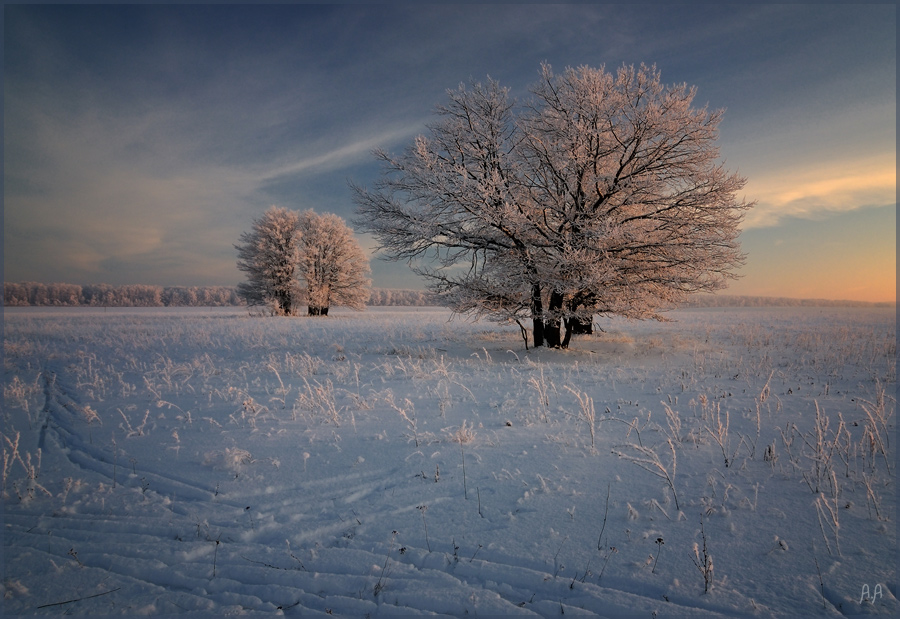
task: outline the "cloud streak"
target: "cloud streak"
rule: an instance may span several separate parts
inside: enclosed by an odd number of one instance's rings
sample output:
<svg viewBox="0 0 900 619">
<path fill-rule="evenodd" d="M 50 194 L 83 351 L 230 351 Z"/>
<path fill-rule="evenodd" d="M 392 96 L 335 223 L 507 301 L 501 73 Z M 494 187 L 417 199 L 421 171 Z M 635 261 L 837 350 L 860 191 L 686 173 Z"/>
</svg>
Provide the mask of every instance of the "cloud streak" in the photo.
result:
<svg viewBox="0 0 900 619">
<path fill-rule="evenodd" d="M 812 168 L 797 167 L 754 177 L 745 188 L 747 195 L 758 201 L 757 205 L 745 218 L 744 227 L 748 229 L 778 226 L 785 218 L 817 219 L 832 214 L 852 211 L 869 207 L 880 207 L 896 203 L 896 157 L 890 153 L 859 160 L 854 159 L 819 165 Z"/>
<path fill-rule="evenodd" d="M 423 118 L 421 122 L 402 126 L 375 134 L 366 138 L 355 140 L 328 151 L 314 154 L 271 168 L 262 170 L 256 177 L 261 182 L 271 181 L 290 175 L 303 174 L 315 171 L 329 171 L 345 168 L 352 164 L 368 159 L 372 151 L 378 148 L 409 139 L 422 132 L 423 125 L 427 119 Z"/>
</svg>

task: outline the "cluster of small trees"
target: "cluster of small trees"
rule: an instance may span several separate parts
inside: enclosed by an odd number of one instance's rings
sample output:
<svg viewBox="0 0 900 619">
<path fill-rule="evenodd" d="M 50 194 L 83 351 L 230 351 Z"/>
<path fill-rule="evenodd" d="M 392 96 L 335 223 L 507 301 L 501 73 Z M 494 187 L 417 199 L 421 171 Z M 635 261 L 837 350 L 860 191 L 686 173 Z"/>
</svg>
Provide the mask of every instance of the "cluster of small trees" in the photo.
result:
<svg viewBox="0 0 900 619">
<path fill-rule="evenodd" d="M 746 181 L 722 167 L 716 143 L 722 112 L 692 107 L 696 90 L 685 85 L 663 86 L 656 68 L 623 66 L 616 74 L 588 67 L 569 69 L 558 76 L 545 64 L 531 101 L 518 106 L 495 80 L 449 91 L 449 103 L 438 108 L 438 120 L 398 157 L 379 150 L 384 175 L 371 190 L 355 185 L 359 227 L 373 234 L 389 259 L 406 260 L 454 310 L 519 322 L 531 319 L 534 345 L 567 346 L 573 333 L 585 328 L 597 314 L 614 314 L 637 318 L 658 317 L 657 309 L 676 305 L 692 293 L 721 289 L 743 259 L 737 240 L 742 213 L 753 205 L 735 197 Z"/>
<path fill-rule="evenodd" d="M 239 305 L 244 303 L 233 287 L 216 286 L 210 287 L 167 287 L 152 285 L 117 285 L 100 284 L 82 285 L 62 283 L 47 284 L 34 282 L 13 283 L 4 281 L 4 306 L 72 306 L 127 307 L 194 306 L 228 306 Z"/>
<path fill-rule="evenodd" d="M 237 267 L 247 274 L 247 281 L 238 285 L 237 292 L 250 306 L 267 306 L 274 314 L 295 315 L 297 305 L 305 304 L 309 316 L 327 315 L 331 304 L 363 310 L 370 293 L 369 262 L 350 229 L 339 216 L 331 214 L 319 215 L 311 210 L 298 212 L 274 206 L 253 222 L 252 230 L 242 234 L 235 248 L 238 253 Z"/>
</svg>

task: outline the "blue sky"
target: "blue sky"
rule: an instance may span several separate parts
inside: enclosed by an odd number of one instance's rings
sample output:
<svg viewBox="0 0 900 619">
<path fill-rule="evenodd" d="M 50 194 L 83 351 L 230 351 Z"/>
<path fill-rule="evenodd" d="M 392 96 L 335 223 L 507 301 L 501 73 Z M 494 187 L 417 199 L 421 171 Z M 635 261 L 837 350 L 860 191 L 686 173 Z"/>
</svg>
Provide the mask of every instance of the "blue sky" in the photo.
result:
<svg viewBox="0 0 900 619">
<path fill-rule="evenodd" d="M 491 76 L 525 99 L 543 60 L 556 67 L 656 63 L 665 82 L 697 85 L 697 104 L 726 109 L 719 137 L 725 166 L 749 178 L 744 194 L 759 205 L 746 219 L 742 242 L 749 259 L 728 293 L 892 301 L 896 295 L 896 7 L 892 5 L 578 5 L 501 5 L 37 6 L 4 7 L 4 278 L 8 281 L 182 285 L 233 285 L 241 280 L 233 245 L 252 220 L 272 204 L 352 217 L 354 206 L 347 180 L 367 185 L 379 174 L 371 149 L 400 150 L 421 132 L 450 87 Z M 406 266 L 372 260 L 375 286 L 421 287 Z"/>
</svg>

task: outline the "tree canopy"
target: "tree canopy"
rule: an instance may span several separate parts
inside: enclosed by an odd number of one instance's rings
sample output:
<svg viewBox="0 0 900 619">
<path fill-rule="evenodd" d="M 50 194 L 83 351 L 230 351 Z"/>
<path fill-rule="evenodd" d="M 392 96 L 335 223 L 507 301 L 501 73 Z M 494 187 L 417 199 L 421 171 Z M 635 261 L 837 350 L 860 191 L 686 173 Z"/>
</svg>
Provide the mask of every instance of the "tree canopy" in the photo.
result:
<svg viewBox="0 0 900 619">
<path fill-rule="evenodd" d="M 471 312 L 499 320 L 532 319 L 534 345 L 566 346 L 576 327 L 601 314 L 659 318 L 658 308 L 679 301 L 691 293 L 721 289 L 743 260 L 737 239 L 743 214 L 752 204 L 735 197 L 746 181 L 722 166 L 716 141 L 723 112 L 693 107 L 696 89 L 683 85 L 664 86 L 655 67 L 623 66 L 615 73 L 583 66 L 556 74 L 545 63 L 530 100 L 520 105 L 510 99 L 508 90 L 492 80 L 448 91 L 449 102 L 437 108 L 438 119 L 399 156 L 377 151 L 384 173 L 371 190 L 354 185 L 360 226 L 374 234 L 382 250 L 392 259 L 405 260 L 458 312 Z"/>
<path fill-rule="evenodd" d="M 370 285 L 368 260 L 350 229 L 340 217 L 331 214 L 319 215 L 310 209 L 302 213 L 274 206 L 253 222 L 252 230 L 241 234 L 241 244 L 235 246 L 238 252 L 238 268 L 247 273 L 247 281 L 238 285 L 238 293 L 251 305 L 268 305 L 275 313 L 290 315 L 296 313 L 296 304 L 307 303 L 309 315 L 326 315 L 331 304 L 363 309 L 368 298 Z"/>
</svg>

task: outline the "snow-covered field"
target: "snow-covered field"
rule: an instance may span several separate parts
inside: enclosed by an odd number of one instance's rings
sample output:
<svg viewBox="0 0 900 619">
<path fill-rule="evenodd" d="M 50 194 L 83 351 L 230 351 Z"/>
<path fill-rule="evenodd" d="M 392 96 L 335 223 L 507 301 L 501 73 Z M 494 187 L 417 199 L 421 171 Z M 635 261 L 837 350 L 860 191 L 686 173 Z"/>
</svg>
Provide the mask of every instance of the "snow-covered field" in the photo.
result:
<svg viewBox="0 0 900 619">
<path fill-rule="evenodd" d="M 241 308 L 120 310 L 23 308 L 5 310 L 3 408 L 3 609 L 8 614 L 164 615 L 329 614 L 364 617 L 379 614 L 680 616 L 898 614 L 895 436 L 896 337 L 894 309 L 786 308 L 678 310 L 669 323 L 602 321 L 605 332 L 575 340 L 571 351 L 525 350 L 518 328 L 463 321 L 438 308 L 380 308 L 316 319 L 252 318 Z"/>
</svg>

